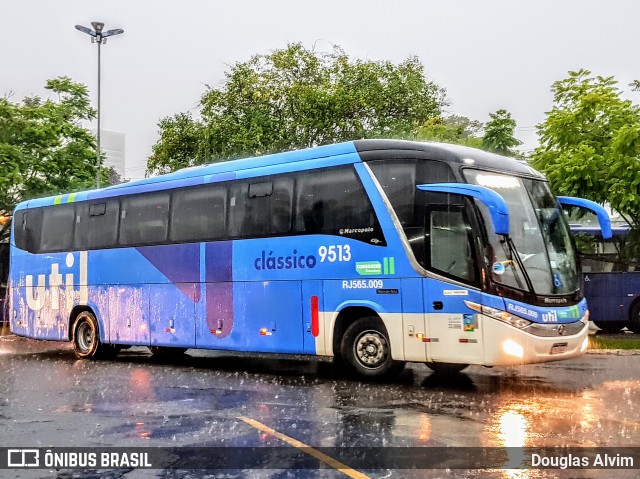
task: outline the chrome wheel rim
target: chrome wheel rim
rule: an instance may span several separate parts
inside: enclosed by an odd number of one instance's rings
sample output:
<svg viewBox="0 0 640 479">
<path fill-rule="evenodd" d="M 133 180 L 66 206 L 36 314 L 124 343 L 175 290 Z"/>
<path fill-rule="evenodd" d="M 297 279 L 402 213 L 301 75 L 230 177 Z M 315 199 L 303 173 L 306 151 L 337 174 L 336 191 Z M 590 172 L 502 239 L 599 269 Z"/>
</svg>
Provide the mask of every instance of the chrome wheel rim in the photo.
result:
<svg viewBox="0 0 640 479">
<path fill-rule="evenodd" d="M 355 356 L 360 364 L 364 367 L 370 369 L 376 369 L 382 366 L 387 359 L 388 351 L 387 339 L 379 332 L 374 330 L 361 332 L 354 343 L 354 350 Z"/>
<path fill-rule="evenodd" d="M 92 347 L 95 339 L 93 329 L 88 322 L 82 322 L 77 329 L 77 344 L 80 351 L 84 353 L 89 351 Z"/>
</svg>

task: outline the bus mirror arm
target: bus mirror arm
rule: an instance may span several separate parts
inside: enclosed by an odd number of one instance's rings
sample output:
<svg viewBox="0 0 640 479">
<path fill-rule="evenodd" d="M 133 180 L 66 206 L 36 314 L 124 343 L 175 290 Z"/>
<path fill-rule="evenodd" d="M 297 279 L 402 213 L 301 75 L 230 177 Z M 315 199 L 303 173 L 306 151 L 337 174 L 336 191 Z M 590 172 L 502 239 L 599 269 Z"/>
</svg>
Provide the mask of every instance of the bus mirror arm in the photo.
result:
<svg viewBox="0 0 640 479">
<path fill-rule="evenodd" d="M 506 237 L 509 233 L 509 213 L 507 205 L 503 197 L 495 191 L 485 187 L 463 183 L 436 183 L 430 184 L 416 185 L 419 190 L 438 193 L 443 193 L 456 194 L 474 198 L 482 202 L 489 210 L 495 233 Z"/>
<path fill-rule="evenodd" d="M 574 206 L 586 209 L 596 214 L 600 227 L 603 239 L 610 239 L 613 235 L 611 227 L 611 222 L 608 214 L 604 208 L 596 202 L 582 198 L 562 196 L 557 196 L 558 201 L 561 206 Z"/>
</svg>

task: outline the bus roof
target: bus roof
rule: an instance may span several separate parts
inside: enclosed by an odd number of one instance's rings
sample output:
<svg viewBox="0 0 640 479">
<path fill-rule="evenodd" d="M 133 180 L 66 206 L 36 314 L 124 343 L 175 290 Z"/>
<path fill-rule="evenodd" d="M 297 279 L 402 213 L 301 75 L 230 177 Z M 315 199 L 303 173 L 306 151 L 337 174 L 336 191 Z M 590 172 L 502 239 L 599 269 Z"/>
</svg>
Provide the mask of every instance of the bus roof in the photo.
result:
<svg viewBox="0 0 640 479">
<path fill-rule="evenodd" d="M 164 189 L 162 183 L 177 182 L 177 186 L 187 186 L 212 181 L 220 181 L 257 175 L 247 173 L 257 169 L 263 169 L 265 174 L 272 174 L 299 169 L 307 169 L 381 159 L 406 158 L 427 158 L 537 177 L 542 176 L 525 163 L 514 159 L 472 148 L 452 144 L 397 140 L 385 140 L 367 139 L 310 148 L 190 167 L 173 172 L 153 177 L 107 187 L 99 190 L 92 190 L 66 195 L 60 195 L 26 201 L 19 204 L 15 210 L 38 206 L 118 196 L 124 194 Z"/>
<path fill-rule="evenodd" d="M 372 140 L 358 140 L 354 142 L 355 146 L 363 161 L 371 161 L 377 159 L 405 159 L 414 157 L 438 160 L 486 169 L 500 170 L 506 172 L 542 178 L 541 174 L 523 161 L 470 147 L 459 145 L 443 143 L 399 140 Z"/>
</svg>

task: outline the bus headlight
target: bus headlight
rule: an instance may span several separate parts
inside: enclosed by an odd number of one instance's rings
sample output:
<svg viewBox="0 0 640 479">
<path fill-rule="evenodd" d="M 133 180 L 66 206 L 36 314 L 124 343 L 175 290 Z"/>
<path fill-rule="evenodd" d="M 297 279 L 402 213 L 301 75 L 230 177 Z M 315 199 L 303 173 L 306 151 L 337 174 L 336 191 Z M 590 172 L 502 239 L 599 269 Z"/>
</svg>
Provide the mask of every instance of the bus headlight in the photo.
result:
<svg viewBox="0 0 640 479">
<path fill-rule="evenodd" d="M 467 306 L 471 309 L 492 318 L 499 320 L 519 329 L 524 329 L 533 323 L 532 322 L 523 318 L 513 316 L 502 310 L 482 305 L 468 301 L 464 301 Z"/>
<path fill-rule="evenodd" d="M 504 341 L 502 345 L 504 352 L 509 355 L 514 357 L 523 358 L 524 354 L 524 348 L 514 340 L 509 339 Z"/>
</svg>

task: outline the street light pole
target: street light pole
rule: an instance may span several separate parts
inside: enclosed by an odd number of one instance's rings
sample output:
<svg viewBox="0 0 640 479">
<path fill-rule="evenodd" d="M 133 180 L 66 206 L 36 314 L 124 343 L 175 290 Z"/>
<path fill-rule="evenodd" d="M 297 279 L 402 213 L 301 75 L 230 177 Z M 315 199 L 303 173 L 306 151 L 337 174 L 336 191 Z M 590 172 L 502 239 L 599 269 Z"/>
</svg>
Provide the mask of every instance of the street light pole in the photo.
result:
<svg viewBox="0 0 640 479">
<path fill-rule="evenodd" d="M 97 43 L 98 49 L 98 77 L 97 100 L 97 139 L 96 176 L 96 187 L 100 189 L 101 157 L 101 48 L 101 44 L 106 43 L 108 37 L 124 33 L 124 29 L 115 29 L 104 31 L 104 23 L 100 22 L 92 22 L 93 29 L 80 25 L 75 26 L 76 29 L 91 36 L 92 43 Z"/>
</svg>

